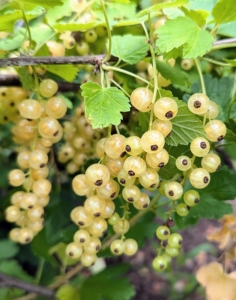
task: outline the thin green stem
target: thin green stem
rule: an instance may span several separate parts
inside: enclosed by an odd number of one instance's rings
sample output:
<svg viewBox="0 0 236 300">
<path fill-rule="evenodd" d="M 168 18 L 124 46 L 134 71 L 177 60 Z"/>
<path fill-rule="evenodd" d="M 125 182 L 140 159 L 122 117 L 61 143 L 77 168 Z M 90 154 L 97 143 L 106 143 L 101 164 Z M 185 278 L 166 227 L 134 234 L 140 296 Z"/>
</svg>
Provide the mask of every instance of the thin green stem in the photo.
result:
<svg viewBox="0 0 236 300">
<path fill-rule="evenodd" d="M 118 68 L 111 66 L 107 66 L 103 64 L 102 67 L 105 70 L 110 71 L 114 71 L 123 73 L 138 79 L 142 81 L 147 84 L 149 84 L 149 81 L 148 81 L 141 77 L 135 74 L 123 69 Z"/>
<path fill-rule="evenodd" d="M 230 67 L 231 65 L 227 63 L 221 62 L 210 58 L 202 57 L 201 59 L 217 65 L 225 67 Z"/>
<path fill-rule="evenodd" d="M 109 125 L 107 128 L 107 137 L 110 137 L 111 135 L 112 125 Z"/>
<path fill-rule="evenodd" d="M 172 216 L 172 213 L 175 209 L 176 204 L 176 200 L 175 200 L 171 202 L 173 203 L 172 204 L 167 214 L 168 214 L 168 219 L 172 219 L 171 214 Z"/>
<path fill-rule="evenodd" d="M 32 55 L 33 56 L 35 56 L 36 53 L 49 41 L 58 34 L 60 33 L 58 32 L 54 32 L 51 36 L 42 43 L 37 46 L 34 51 Z"/>
<path fill-rule="evenodd" d="M 111 53 L 112 42 L 111 31 L 110 29 L 108 17 L 106 11 L 103 0 L 99 0 L 100 2 L 100 4 L 102 8 L 105 19 L 107 29 L 108 39 L 108 51 L 105 58 L 103 59 L 103 63 L 107 62 L 110 59 Z"/>
<path fill-rule="evenodd" d="M 22 10 L 23 19 L 25 23 L 26 28 L 28 33 L 29 39 L 29 49 L 33 48 L 32 47 L 32 41 L 33 43 L 31 33 L 28 21 L 26 16 L 25 13 L 23 4 L 19 3 L 20 4 L 21 12 Z"/>
<path fill-rule="evenodd" d="M 200 66 L 199 61 L 196 59 L 194 59 L 194 61 L 199 75 L 202 91 L 202 93 L 206 95 L 206 90 L 204 81 L 202 72 Z"/>
<path fill-rule="evenodd" d="M 120 134 L 120 132 L 118 126 L 115 126 L 117 134 L 121 135 Z"/>
<path fill-rule="evenodd" d="M 125 95 L 130 98 L 130 94 L 125 90 L 124 90 L 122 86 L 118 84 L 115 80 L 112 79 L 111 82 L 115 85 L 121 90 L 122 90 Z"/>
<path fill-rule="evenodd" d="M 104 71 L 101 67 L 100 69 L 101 77 L 100 83 L 101 81 L 101 86 L 104 90 Z"/>
<path fill-rule="evenodd" d="M 35 279 L 35 283 L 38 284 L 40 283 L 40 281 L 42 274 L 45 262 L 45 259 L 44 258 L 40 258 L 39 263 L 36 274 Z"/>
<path fill-rule="evenodd" d="M 211 48 L 211 51 L 219 50 L 229 48 L 235 48 L 236 46 L 236 42 L 234 43 L 227 43 L 223 44 L 215 45 Z"/>
<path fill-rule="evenodd" d="M 230 104 L 228 112 L 227 120 L 231 119 L 230 118 L 231 110 L 233 105 L 236 100 L 235 93 L 236 95 L 236 72 L 235 70 L 234 79 L 234 83 L 233 88 L 231 92 L 232 97 L 230 98 L 232 98 Z"/>
<path fill-rule="evenodd" d="M 149 207 L 149 209 L 145 209 L 140 211 L 133 217 L 129 220 L 130 226 L 134 225 L 138 220 L 153 208 L 153 207 L 158 201 L 161 197 L 162 196 L 161 194 L 157 194 L 151 201 Z M 111 237 L 102 245 L 102 249 L 104 249 L 108 247 L 112 241 L 113 241 L 119 237 L 121 235 L 116 233 Z"/>
<path fill-rule="evenodd" d="M 219 27 L 219 24 L 216 24 L 210 33 L 215 39 L 217 32 L 217 31 Z"/>
<path fill-rule="evenodd" d="M 118 60 L 115 64 L 114 67 L 117 67 L 120 63 L 121 60 L 119 58 Z"/>
<path fill-rule="evenodd" d="M 152 44 L 151 43 L 149 47 L 152 59 L 153 74 L 154 84 L 153 97 L 152 102 L 153 104 L 156 100 L 157 91 L 159 90 L 158 85 L 157 71 L 156 64 L 156 59 L 153 47 L 152 48 Z M 142 22 L 141 24 L 143 28 L 148 41 L 150 41 L 150 37 L 149 36 L 146 28 L 144 23 Z M 150 19 L 150 16 L 149 17 Z"/>
</svg>

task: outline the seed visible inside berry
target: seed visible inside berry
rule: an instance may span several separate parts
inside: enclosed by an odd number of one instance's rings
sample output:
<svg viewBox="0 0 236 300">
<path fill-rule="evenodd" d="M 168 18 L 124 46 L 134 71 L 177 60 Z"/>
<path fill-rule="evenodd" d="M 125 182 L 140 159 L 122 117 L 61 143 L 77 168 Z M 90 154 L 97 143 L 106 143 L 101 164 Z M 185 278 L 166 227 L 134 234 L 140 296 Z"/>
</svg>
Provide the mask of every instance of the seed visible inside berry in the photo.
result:
<svg viewBox="0 0 236 300">
<path fill-rule="evenodd" d="M 209 179 L 206 175 L 203 180 L 204 183 L 208 183 Z"/>
<path fill-rule="evenodd" d="M 131 151 L 131 147 L 127 145 L 126 146 L 125 148 L 127 152 L 130 152 Z"/>
</svg>

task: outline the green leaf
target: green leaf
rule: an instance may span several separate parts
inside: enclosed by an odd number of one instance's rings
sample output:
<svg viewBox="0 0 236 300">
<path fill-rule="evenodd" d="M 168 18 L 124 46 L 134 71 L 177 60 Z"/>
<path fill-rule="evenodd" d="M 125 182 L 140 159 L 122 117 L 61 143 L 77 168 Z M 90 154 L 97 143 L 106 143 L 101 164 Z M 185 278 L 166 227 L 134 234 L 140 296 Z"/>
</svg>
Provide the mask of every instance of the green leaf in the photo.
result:
<svg viewBox="0 0 236 300">
<path fill-rule="evenodd" d="M 122 21 L 133 19 L 135 18 L 136 12 L 136 3 L 133 2 L 128 5 L 124 3 L 107 2 L 106 5 L 106 11 L 108 18 L 110 27 L 112 28 L 114 26 L 118 23 Z M 104 23 L 105 25 L 105 19 L 103 11 L 100 5 L 96 4 L 95 3 L 93 8 L 94 8 L 96 15 L 97 19 Z"/>
<path fill-rule="evenodd" d="M 196 217 L 208 218 L 213 219 L 218 219 L 222 217 L 226 214 L 230 214 L 233 212 L 232 205 L 228 203 L 220 201 L 217 200 L 212 197 L 204 196 L 206 195 L 201 195 L 200 201 L 199 202 L 196 206 L 192 207 L 191 208 L 190 213 L 191 211 L 191 216 Z"/>
<path fill-rule="evenodd" d="M 51 28 L 47 27 L 43 28 L 40 28 L 40 31 L 38 27 L 34 27 L 30 29 L 32 38 L 36 43 L 37 44 L 42 44 L 50 39 L 54 32 Z"/>
<path fill-rule="evenodd" d="M 236 196 L 235 174 L 236 173 L 226 168 L 223 168 L 216 172 L 217 173 L 212 173 L 211 176 L 211 180 L 209 185 L 205 188 L 201 190 L 200 191 L 200 196 L 205 195 L 206 199 L 207 197 L 209 198 L 213 197 L 214 199 L 221 200 L 234 200 Z"/>
<path fill-rule="evenodd" d="M 70 4 L 68 0 L 62 0 L 60 1 L 64 4 L 60 6 L 57 6 L 48 10 L 47 11 L 45 17 L 47 21 L 51 26 L 55 24 L 56 21 L 64 17 L 68 17 L 71 15 L 72 11 Z"/>
<path fill-rule="evenodd" d="M 156 62 L 157 69 L 165 79 L 169 79 L 170 80 L 172 84 L 177 84 L 181 86 L 185 85 L 187 82 L 189 85 L 188 74 L 183 71 L 177 69 L 171 66 L 166 62 L 163 62 L 157 59 Z"/>
<path fill-rule="evenodd" d="M 128 271 L 129 266 L 124 264 L 119 264 L 118 266 L 114 266 L 108 267 L 103 271 L 96 275 L 90 277 L 83 283 L 80 291 L 81 299 L 85 299 L 100 300 L 104 299 L 109 300 L 129 300 L 135 295 L 135 291 L 133 286 L 129 283 L 128 279 L 123 274 Z"/>
<path fill-rule="evenodd" d="M 57 290 L 56 295 L 56 299 L 59 300 L 80 300 L 79 291 L 79 289 L 74 287 L 73 286 L 68 284 L 64 284 Z"/>
<path fill-rule="evenodd" d="M 219 0 L 212 10 L 212 14 L 214 18 L 214 20 L 217 24 L 228 23 L 236 20 L 236 19 L 235 0 Z"/>
<path fill-rule="evenodd" d="M 35 237 L 31 243 L 31 246 L 32 250 L 34 253 L 36 255 L 43 258 L 52 264 L 55 264 L 55 262 L 51 255 L 49 254 L 49 250 L 50 246 L 48 242 L 47 241 L 45 228 Z"/>
<path fill-rule="evenodd" d="M 23 87 L 26 90 L 34 90 L 35 86 L 35 83 L 33 78 L 29 71 L 28 67 L 18 67 L 20 68 L 15 68 L 18 74 Z"/>
<path fill-rule="evenodd" d="M 230 105 L 231 99 L 231 94 L 233 87 L 233 79 L 229 77 L 223 77 L 219 79 L 217 78 L 213 78 L 212 75 L 208 74 L 204 76 L 204 81 L 206 89 L 206 93 L 208 97 L 219 105 L 220 112 L 217 118 L 223 121 L 226 121 L 228 117 L 228 113 Z M 201 86 L 200 82 L 194 83 L 191 87 L 192 92 L 195 93 L 201 92 Z"/>
<path fill-rule="evenodd" d="M 61 242 L 57 244 L 49 249 L 49 250 L 50 255 L 56 256 L 62 264 L 66 266 L 75 265 L 76 261 L 74 259 L 67 256 L 66 251 L 67 244 Z M 72 242 L 73 240 L 73 236 L 72 238 L 68 243 Z"/>
<path fill-rule="evenodd" d="M 199 137 L 205 137 L 205 133 L 201 120 L 197 117 L 191 112 L 189 110 L 187 106 L 183 101 L 177 100 L 178 108 L 178 113 L 176 117 L 171 121 L 173 126 L 171 135 L 165 139 L 167 144 L 172 146 L 176 146 L 179 144 L 184 145 L 188 145 L 194 138 Z"/>
<path fill-rule="evenodd" d="M 0 241 L 0 259 L 6 259 L 15 256 L 19 250 L 19 248 L 13 241 L 6 239 L 4 239 Z"/>
<path fill-rule="evenodd" d="M 111 124 L 115 125 L 119 125 L 122 119 L 121 112 L 126 112 L 130 110 L 129 99 L 123 94 L 124 93 L 115 87 L 103 88 L 97 84 L 92 82 L 87 82 L 81 86 L 82 91 L 82 95 L 85 100 L 86 116 L 91 120 L 93 128 L 103 128 L 108 126 Z"/>
<path fill-rule="evenodd" d="M 223 59 L 224 61 L 228 63 L 234 67 L 236 67 L 236 59 L 231 59 L 233 60 L 227 59 Z"/>
<path fill-rule="evenodd" d="M 115 26 L 112 27 L 120 27 L 131 26 L 135 25 L 140 24 L 143 22 L 145 22 L 147 18 L 144 16 L 145 17 L 136 18 L 132 18 L 128 20 L 121 21 L 113 25 Z"/>
<path fill-rule="evenodd" d="M 64 100 L 67 106 L 67 108 L 72 109 L 73 109 L 73 105 L 72 101 L 63 95 L 64 94 L 59 93 L 58 96 Z"/>
<path fill-rule="evenodd" d="M 138 112 L 138 121 L 140 129 L 139 131 L 140 135 L 145 133 L 148 129 L 150 116 L 150 113 L 146 112 L 148 113 Z"/>
<path fill-rule="evenodd" d="M 78 229 L 78 228 L 75 224 L 71 224 L 66 227 L 66 228 L 61 231 L 61 237 L 63 238 L 63 242 L 68 243 L 70 243 L 73 239 L 73 237 L 75 233 Z"/>
<path fill-rule="evenodd" d="M 209 12 L 204 10 L 188 10 L 187 8 L 183 7 L 181 7 L 181 9 L 184 13 L 186 17 L 188 17 L 192 20 L 198 25 L 202 27 L 203 26 L 206 24 L 206 21 L 209 15 Z"/>
<path fill-rule="evenodd" d="M 160 3 L 152 6 L 139 12 L 137 15 L 137 16 L 141 16 L 152 13 L 158 11 L 159 11 L 166 8 L 171 8 L 183 6 L 188 3 L 188 0 L 177 0 L 173 1 L 164 3 Z"/>
<path fill-rule="evenodd" d="M 33 0 L 35 1 L 29 0 L 18 0 L 18 2 L 24 4 L 24 8 L 26 9 L 30 9 L 35 7 L 38 6 L 39 6 L 47 8 L 51 8 L 57 6 L 63 5 L 63 4 L 61 0 Z"/>
<path fill-rule="evenodd" d="M 213 8 L 218 0 L 191 0 L 189 3 L 189 8 L 193 10 L 205 10 L 209 12 L 211 12 Z"/>
<path fill-rule="evenodd" d="M 217 33 L 224 36 L 231 37 L 236 37 L 236 21 L 234 21 L 234 22 L 222 24 L 219 27 Z"/>
<path fill-rule="evenodd" d="M 18 10 L 13 10 L 15 11 L 10 11 L 5 14 L 6 15 L 1 15 L 0 30 L 1 31 L 6 31 L 13 32 L 14 30 L 14 26 L 15 22 L 20 20 L 23 19 L 22 11 Z M 37 17 L 42 14 L 43 14 L 44 10 L 41 8 L 36 7 L 34 10 L 25 12 L 26 17 L 28 21 Z"/>
<path fill-rule="evenodd" d="M 206 52 L 210 50 L 212 46 L 213 38 L 208 32 L 204 30 L 199 28 L 194 21 L 187 17 L 178 17 L 178 18 L 171 20 L 166 21 L 164 25 L 159 28 L 156 32 L 158 34 L 158 38 L 156 42 L 156 46 L 158 47 L 161 52 L 168 52 L 176 48 L 183 47 L 182 54 L 182 58 L 196 58 L 199 56 L 203 56 Z"/>
<path fill-rule="evenodd" d="M 178 173 L 179 173 L 179 171 L 176 166 L 175 162 L 176 160 L 173 156 L 169 156 L 169 162 L 162 168 L 161 168 L 159 172 L 158 172 L 161 178 L 167 180 L 171 179 L 172 177 Z"/>
<path fill-rule="evenodd" d="M 198 222 L 199 218 L 195 216 L 192 216 L 191 211 L 190 212 L 186 217 L 179 216 L 175 211 L 174 216 L 175 217 L 173 217 L 176 224 L 178 228 L 183 229 L 194 225 Z"/>
<path fill-rule="evenodd" d="M 93 28 L 97 27 L 103 24 L 104 23 L 98 22 L 92 22 L 88 23 L 62 23 L 56 24 L 52 27 L 54 28 L 58 31 L 60 32 L 69 31 L 86 31 Z"/>
<path fill-rule="evenodd" d="M 149 45 L 147 42 L 145 37 L 141 36 L 135 36 L 128 34 L 129 35 L 119 36 L 113 36 L 112 39 L 112 45 L 111 54 L 126 62 L 130 64 L 135 64 L 144 58 L 147 54 L 148 48 L 149 50 Z"/>
<path fill-rule="evenodd" d="M 6 51 L 10 51 L 21 47 L 23 42 L 25 38 L 23 34 L 17 33 L 17 35 L 5 39 L 1 39 L 0 42 L 0 49 Z"/>
<path fill-rule="evenodd" d="M 43 68 L 52 73 L 57 75 L 65 80 L 69 82 L 72 82 L 75 78 L 76 77 L 78 72 L 78 68 L 73 65 L 42 65 Z"/>
<path fill-rule="evenodd" d="M 135 239 L 139 246 L 140 247 L 141 247 L 145 244 L 145 240 L 148 238 L 153 238 L 153 237 L 155 234 L 156 228 L 156 224 L 154 220 L 155 216 L 155 214 L 151 212 L 148 212 L 136 223 L 133 225 L 125 235 L 126 238 L 131 238 Z"/>
<path fill-rule="evenodd" d="M 8 260 L 0 261 L 0 272 L 2 272 L 10 276 L 14 276 L 15 277 L 23 280 L 29 282 L 33 282 L 33 278 L 31 277 L 22 269 L 17 260 L 16 260 L 10 259 L 12 260 Z"/>
<path fill-rule="evenodd" d="M 230 141 L 236 142 L 236 134 L 232 131 L 229 129 L 228 128 L 225 136 L 224 139 Z"/>
<path fill-rule="evenodd" d="M 130 4 L 130 1 L 128 0 L 113 0 L 113 2 L 121 3 L 126 4 Z"/>
</svg>

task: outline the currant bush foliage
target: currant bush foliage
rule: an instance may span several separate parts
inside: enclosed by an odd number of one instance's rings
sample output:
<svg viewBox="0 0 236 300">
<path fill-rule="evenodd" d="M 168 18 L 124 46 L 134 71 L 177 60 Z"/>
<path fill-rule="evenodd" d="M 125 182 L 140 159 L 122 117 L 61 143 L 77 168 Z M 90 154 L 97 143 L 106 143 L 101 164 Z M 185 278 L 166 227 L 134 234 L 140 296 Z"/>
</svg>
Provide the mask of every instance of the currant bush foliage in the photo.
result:
<svg viewBox="0 0 236 300">
<path fill-rule="evenodd" d="M 129 263 L 106 267 L 104 258 L 122 255 L 131 256 L 146 244 L 146 240 L 157 236 L 151 267 L 160 272 L 171 267 L 171 261 L 183 252 L 181 230 L 194 225 L 202 218 L 227 220 L 233 211 L 232 206 L 227 200 L 234 200 L 236 195 L 234 166 L 236 133 L 235 82 L 234 78 L 236 17 L 234 0 L 228 0 L 118 1 L 36 0 L 5 1 L 0 10 L 0 77 L 19 78 L 21 87 L 0 85 L 1 160 L 4 166 L 0 186 L 5 188 L 8 180 L 11 187 L 4 195 L 0 206 L 9 224 L 0 245 L 0 271 L 32 283 L 34 278 L 27 274 L 14 258 L 22 262 L 28 254 L 34 266 L 41 260 L 37 275 L 37 282 L 48 287 L 53 281 L 57 299 L 90 299 L 129 300 L 135 295 L 134 288 L 123 275 L 130 269 Z M 80 269 L 90 267 L 91 273 L 100 272 L 87 278 L 83 274 L 70 281 L 55 279 L 59 275 L 58 262 L 62 271 L 69 266 L 73 269 L 62 276 L 69 280 Z M 206 289 L 208 299 L 213 299 L 205 280 L 205 269 L 197 274 L 197 279 Z M 78 64 L 58 64 L 57 57 L 68 58 L 77 56 Z M 228 283 L 230 279 L 219 265 L 210 265 L 209 268 L 215 268 Z M 233 232 L 224 222 L 224 232 L 227 239 L 235 239 Z M 39 55 L 48 61 L 36 66 L 32 63 Z M 14 66 L 14 59 L 23 60 L 31 57 L 31 62 Z M 9 299 L 9 288 L 5 288 L 0 294 L 0 299 Z M 16 297 L 23 295 L 23 291 L 14 288 L 10 293 Z M 24 256 L 18 244 L 27 244 Z M 213 236 L 211 240 L 226 240 L 222 233 L 220 238 Z M 233 250 L 227 250 L 235 260 Z M 43 266 L 42 260 L 46 262 L 47 268 Z"/>
</svg>

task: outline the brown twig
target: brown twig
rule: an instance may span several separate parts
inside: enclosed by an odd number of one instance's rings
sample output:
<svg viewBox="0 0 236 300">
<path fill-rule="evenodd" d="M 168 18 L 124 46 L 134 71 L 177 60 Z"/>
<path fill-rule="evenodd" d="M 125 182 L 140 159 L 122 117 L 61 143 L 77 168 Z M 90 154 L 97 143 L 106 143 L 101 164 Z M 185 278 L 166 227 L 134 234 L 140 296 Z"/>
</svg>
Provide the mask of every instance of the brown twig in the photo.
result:
<svg viewBox="0 0 236 300">
<path fill-rule="evenodd" d="M 40 57 L 22 56 L 11 58 L 0 59 L 0 67 L 19 66 L 23 66 L 44 65 L 55 65 L 76 64 L 89 64 L 97 66 L 101 65 L 105 55 L 101 54 L 101 55 L 78 56 L 69 56 L 47 57 Z M 111 56 L 109 62 L 115 62 L 118 60 L 115 56 Z"/>
<path fill-rule="evenodd" d="M 3 287 L 13 287 L 21 289 L 27 292 L 29 292 L 42 295 L 51 299 L 53 299 L 54 293 L 54 292 L 52 289 L 34 284 L 32 283 L 25 282 L 16 278 L 12 277 L 0 272 L 0 286 Z"/>
</svg>

